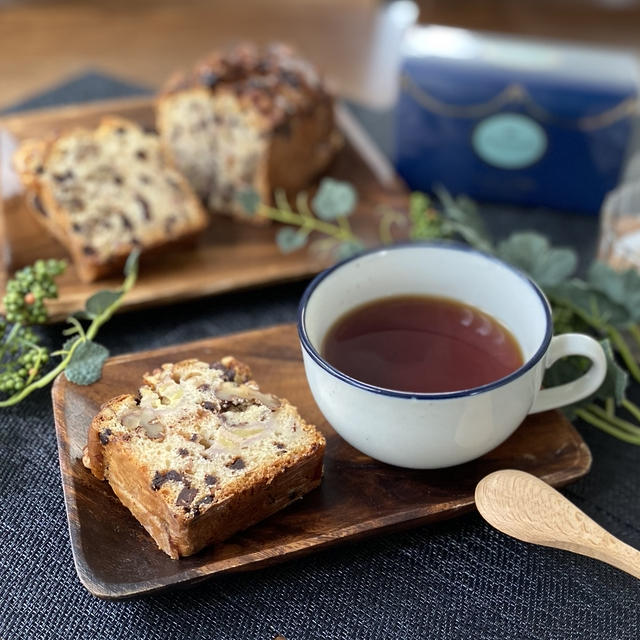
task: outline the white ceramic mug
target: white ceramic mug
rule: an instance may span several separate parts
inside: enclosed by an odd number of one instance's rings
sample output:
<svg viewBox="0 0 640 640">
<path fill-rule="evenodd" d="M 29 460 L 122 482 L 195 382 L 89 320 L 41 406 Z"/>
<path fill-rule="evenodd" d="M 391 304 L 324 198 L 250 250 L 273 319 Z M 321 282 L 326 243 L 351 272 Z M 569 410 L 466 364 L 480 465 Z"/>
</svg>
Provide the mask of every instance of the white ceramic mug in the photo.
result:
<svg viewBox="0 0 640 640">
<path fill-rule="evenodd" d="M 599 343 L 587 335 L 568 334 L 552 337 L 552 322 L 549 304 L 538 286 L 517 270 L 493 257 L 459 245 L 444 243 L 420 243 L 396 245 L 371 251 L 345 261 L 321 273 L 310 283 L 301 301 L 298 313 L 298 327 L 307 379 L 316 402 L 327 420 L 343 438 L 356 448 L 374 458 L 395 465 L 412 468 L 439 468 L 460 464 L 483 455 L 507 439 L 528 414 L 571 404 L 593 393 L 603 381 L 606 373 L 606 357 Z M 322 341 L 336 320 L 354 308 L 377 299 L 399 295 L 430 295 L 449 298 L 472 305 L 496 319 L 512 333 L 521 348 L 525 364 L 508 376 L 477 388 L 445 393 L 414 393 L 384 389 L 361 382 L 342 373 L 327 362 L 321 355 Z M 558 359 L 571 355 L 585 356 L 593 362 L 590 369 L 575 381 L 553 388 L 540 390 L 544 371 Z"/>
</svg>

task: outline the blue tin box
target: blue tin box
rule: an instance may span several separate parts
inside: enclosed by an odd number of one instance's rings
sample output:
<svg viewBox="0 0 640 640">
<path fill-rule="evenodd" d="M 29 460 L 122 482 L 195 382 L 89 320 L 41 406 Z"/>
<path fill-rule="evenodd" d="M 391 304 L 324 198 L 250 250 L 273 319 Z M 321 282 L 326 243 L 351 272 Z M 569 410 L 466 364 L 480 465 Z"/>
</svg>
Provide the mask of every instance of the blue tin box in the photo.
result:
<svg viewBox="0 0 640 640">
<path fill-rule="evenodd" d="M 452 194 L 464 193 L 478 200 L 523 204 L 596 214 L 606 193 L 616 186 L 631 139 L 640 100 L 638 64 L 634 56 L 620 51 L 523 40 L 481 34 L 459 29 L 433 26 L 414 28 L 407 34 L 401 71 L 401 89 L 395 112 L 395 164 L 412 189 L 430 191 L 435 184 L 444 185 Z"/>
</svg>

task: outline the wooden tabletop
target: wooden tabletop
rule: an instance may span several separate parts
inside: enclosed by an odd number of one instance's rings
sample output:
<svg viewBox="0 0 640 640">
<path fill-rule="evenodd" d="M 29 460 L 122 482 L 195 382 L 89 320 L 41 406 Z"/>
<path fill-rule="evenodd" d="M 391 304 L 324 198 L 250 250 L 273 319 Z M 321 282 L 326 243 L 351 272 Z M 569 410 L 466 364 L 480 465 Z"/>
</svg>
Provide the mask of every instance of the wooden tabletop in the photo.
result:
<svg viewBox="0 0 640 640">
<path fill-rule="evenodd" d="M 105 2 L 78 0 L 11 0 L 0 3 L 0 109 L 89 68 L 101 70 L 156 88 L 171 70 L 187 66 L 208 51 L 240 38 L 263 42 L 278 39 L 290 42 L 323 68 L 341 94 L 373 105 L 388 105 L 393 97 L 394 73 L 401 33 L 419 12 L 419 21 L 511 33 L 579 40 L 639 48 L 640 4 L 635 0 L 460 0 L 422 0 L 387 3 L 376 0 L 168 0 L 112 0 Z"/>
</svg>

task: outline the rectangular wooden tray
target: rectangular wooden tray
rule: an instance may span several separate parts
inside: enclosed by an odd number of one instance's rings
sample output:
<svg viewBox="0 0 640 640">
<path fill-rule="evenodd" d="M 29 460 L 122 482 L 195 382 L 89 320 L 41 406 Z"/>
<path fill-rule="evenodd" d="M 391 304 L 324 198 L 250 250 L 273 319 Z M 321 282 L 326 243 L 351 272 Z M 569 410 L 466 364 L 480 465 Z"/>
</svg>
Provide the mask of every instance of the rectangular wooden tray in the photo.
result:
<svg viewBox="0 0 640 640">
<path fill-rule="evenodd" d="M 217 216 L 198 240 L 196 247 L 177 248 L 169 254 L 143 258 L 139 280 L 124 302 L 122 309 L 162 304 L 239 289 L 302 279 L 313 275 L 329 264 L 329 256 L 318 256 L 305 249 L 286 255 L 281 253 L 275 243 L 276 225 L 261 227 L 236 222 L 223 216 Z M 359 193 L 359 204 L 352 217 L 352 226 L 359 235 L 373 242 L 377 235 L 380 204 L 406 210 L 407 188 L 396 176 L 388 162 L 360 126 L 344 108 L 338 106 L 336 113 L 346 144 L 328 170 L 327 175 L 351 182 Z M 147 127 L 154 126 L 152 98 L 145 97 L 96 103 L 38 111 L 0 119 L 0 134 L 5 140 L 0 149 L 9 149 L 25 138 L 40 136 L 78 126 L 94 126 L 104 115 L 115 114 L 129 118 Z M 66 256 L 65 249 L 40 226 L 28 207 L 23 192 L 0 199 L 0 292 L 13 272 L 39 258 L 60 258 Z M 52 320 L 60 320 L 83 307 L 86 299 L 98 289 L 117 287 L 122 278 L 117 277 L 90 284 L 81 283 L 71 265 L 60 279 L 60 296 L 48 304 Z M 0 178 L 10 165 L 10 157 L 0 157 Z M 0 194 L 10 192 L 11 185 L 0 185 Z"/>
<path fill-rule="evenodd" d="M 286 325 L 108 359 L 100 382 L 84 388 L 70 383 L 62 376 L 57 379 L 52 393 L 64 493 L 74 558 L 79 578 L 90 592 L 102 598 L 120 598 L 158 590 L 175 584 L 195 582 L 220 573 L 257 568 L 286 560 L 345 541 L 462 515 L 473 509 L 474 486 L 485 475 L 500 468 L 515 468 L 529 471 L 555 486 L 563 485 L 587 473 L 591 464 L 591 453 L 573 426 L 557 411 L 531 415 L 505 443 L 478 460 L 453 468 L 435 471 L 414 471 L 388 466 L 361 454 L 339 437 L 321 415 L 307 387 L 295 325 Z M 166 362 L 195 357 L 212 362 L 230 353 L 249 364 L 261 388 L 293 401 L 304 418 L 317 425 L 327 438 L 323 485 L 292 506 L 227 541 L 176 562 L 162 552 L 128 511 L 121 505 L 106 483 L 96 480 L 82 465 L 81 458 L 90 422 L 102 403 L 120 393 L 133 392 L 140 386 L 143 373 Z"/>
</svg>

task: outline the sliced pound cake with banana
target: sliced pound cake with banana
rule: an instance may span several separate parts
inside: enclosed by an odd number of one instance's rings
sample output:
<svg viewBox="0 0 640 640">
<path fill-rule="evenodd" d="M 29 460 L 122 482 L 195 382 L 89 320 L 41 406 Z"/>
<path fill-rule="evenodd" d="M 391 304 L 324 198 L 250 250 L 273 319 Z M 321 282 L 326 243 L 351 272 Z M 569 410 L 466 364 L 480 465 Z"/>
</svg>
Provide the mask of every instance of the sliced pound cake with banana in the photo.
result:
<svg viewBox="0 0 640 640">
<path fill-rule="evenodd" d="M 321 481 L 325 439 L 314 426 L 306 423 L 288 401 L 260 390 L 246 365 L 230 356 L 210 365 L 195 359 L 167 364 L 143 377 L 144 383 L 137 395 L 121 395 L 105 403 L 91 425 L 83 462 L 97 478 L 107 480 L 116 495 L 141 523 L 162 550 L 173 558 L 191 555 L 208 545 L 222 541 L 285 507 L 319 485 Z"/>
</svg>

